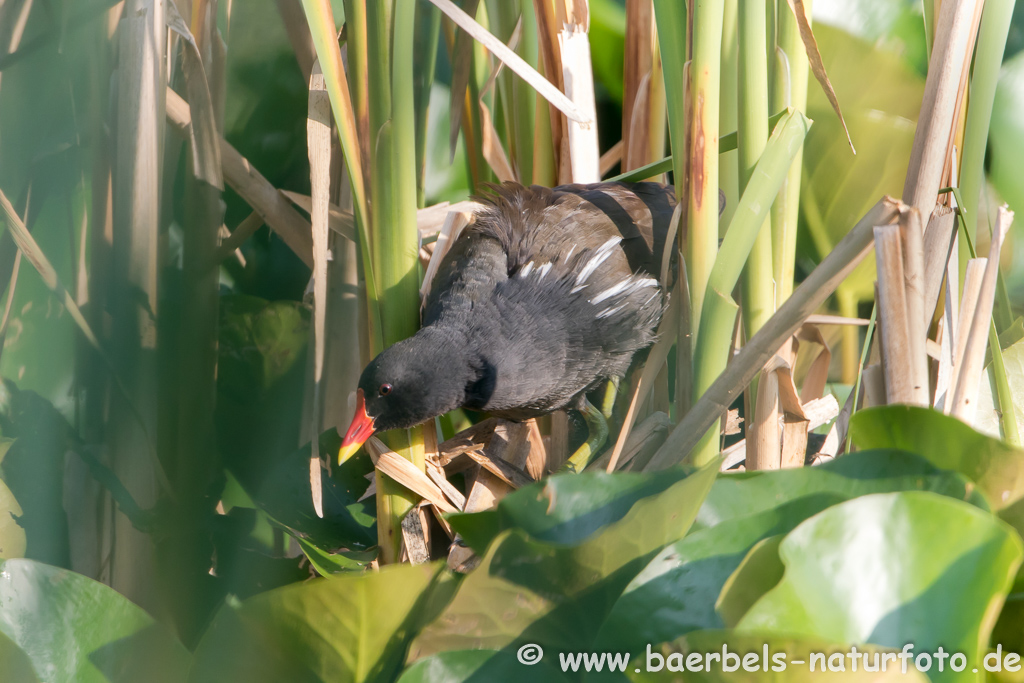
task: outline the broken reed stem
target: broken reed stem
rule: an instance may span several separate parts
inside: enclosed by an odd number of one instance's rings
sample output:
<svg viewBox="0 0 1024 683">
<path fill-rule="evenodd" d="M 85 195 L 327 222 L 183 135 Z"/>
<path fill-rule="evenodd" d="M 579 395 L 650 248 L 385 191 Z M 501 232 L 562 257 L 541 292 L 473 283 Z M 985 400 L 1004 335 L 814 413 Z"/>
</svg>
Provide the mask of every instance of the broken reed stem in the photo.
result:
<svg viewBox="0 0 1024 683">
<path fill-rule="evenodd" d="M 929 323 L 937 305 L 956 233 L 957 216 L 952 208 L 942 205 L 935 205 L 924 233 L 923 247 L 925 272 L 924 279 L 924 293 L 923 297 L 925 320 Z"/>
<path fill-rule="evenodd" d="M 751 470 L 779 469 L 781 465 L 781 448 L 779 416 L 779 378 L 776 370 L 786 361 L 775 355 L 764 369 L 757 385 L 757 396 L 755 406 L 755 417 L 748 430 L 746 469 Z"/>
<path fill-rule="evenodd" d="M 924 297 L 924 281 L 923 226 L 920 212 L 915 208 L 900 212 L 899 229 L 904 260 L 904 283 L 907 312 L 907 327 L 911 363 L 908 369 L 912 381 L 913 399 L 915 404 L 925 406 L 929 404 L 929 372 L 926 348 L 926 344 L 932 311 L 925 312 Z"/>
<path fill-rule="evenodd" d="M 911 369 L 913 361 L 908 319 L 908 310 L 906 298 L 904 264 L 900 230 L 899 225 L 885 225 L 874 227 L 875 246 L 878 276 L 879 314 L 882 343 L 882 354 L 887 403 L 919 404 L 918 389 L 915 385 Z"/>
<path fill-rule="evenodd" d="M 982 375 L 998 275 L 1000 252 L 1008 230 L 1013 220 L 1013 214 L 1005 205 L 999 208 L 993 229 L 988 260 L 986 264 L 974 313 L 970 320 L 970 329 L 966 342 L 961 364 L 956 370 L 956 380 L 952 403 L 951 414 L 969 423 L 973 422 L 979 383 Z"/>
</svg>

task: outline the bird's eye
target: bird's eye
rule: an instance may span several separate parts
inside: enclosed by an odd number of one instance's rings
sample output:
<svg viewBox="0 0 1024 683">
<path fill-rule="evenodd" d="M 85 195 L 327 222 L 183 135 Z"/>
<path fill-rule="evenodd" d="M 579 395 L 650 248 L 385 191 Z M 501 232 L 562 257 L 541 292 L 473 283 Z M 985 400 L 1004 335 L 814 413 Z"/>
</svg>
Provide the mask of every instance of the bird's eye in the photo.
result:
<svg viewBox="0 0 1024 683">
<path fill-rule="evenodd" d="M 379 391 L 379 396 L 385 396 L 391 393 L 392 389 L 393 389 L 392 385 L 388 383 L 385 383 L 380 386 Z"/>
</svg>

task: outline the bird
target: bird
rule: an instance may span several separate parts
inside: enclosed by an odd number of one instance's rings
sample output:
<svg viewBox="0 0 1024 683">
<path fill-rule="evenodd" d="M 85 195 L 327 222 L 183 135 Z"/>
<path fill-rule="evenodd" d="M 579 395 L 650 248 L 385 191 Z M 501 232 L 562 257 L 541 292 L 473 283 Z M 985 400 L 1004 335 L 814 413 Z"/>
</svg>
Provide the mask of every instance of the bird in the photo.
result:
<svg viewBox="0 0 1024 683">
<path fill-rule="evenodd" d="M 375 432 L 412 427 L 457 408 L 467 408 L 518 422 L 562 409 L 578 411 L 588 426 L 589 438 L 567 461 L 566 470 L 582 471 L 608 438 L 606 416 L 587 400 L 586 393 L 625 375 L 635 354 L 655 342 L 657 326 L 665 308 L 669 287 L 658 280 L 676 200 L 673 187 L 653 182 L 572 184 L 551 188 L 506 182 L 475 198 L 481 205 L 472 224 L 453 242 L 441 262 L 424 305 L 421 329 L 413 336 L 392 345 L 376 356 L 362 372 L 356 393 L 355 414 L 339 449 L 338 463 L 346 462 Z"/>
</svg>

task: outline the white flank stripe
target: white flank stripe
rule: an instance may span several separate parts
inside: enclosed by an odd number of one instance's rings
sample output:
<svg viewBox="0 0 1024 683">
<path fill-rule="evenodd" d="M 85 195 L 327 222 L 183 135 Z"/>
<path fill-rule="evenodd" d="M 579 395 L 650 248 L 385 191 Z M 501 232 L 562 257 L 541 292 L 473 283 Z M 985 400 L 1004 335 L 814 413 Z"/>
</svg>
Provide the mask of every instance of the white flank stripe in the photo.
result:
<svg viewBox="0 0 1024 683">
<path fill-rule="evenodd" d="M 596 317 L 599 319 L 608 318 L 622 310 L 624 308 L 625 304 L 618 306 L 611 309 L 607 309 L 598 313 Z"/>
<path fill-rule="evenodd" d="M 523 278 L 527 277 L 534 267 L 534 263 L 531 261 L 526 264 L 519 272 L 519 277 Z"/>
<path fill-rule="evenodd" d="M 605 290 L 592 299 L 590 303 L 597 304 L 620 293 L 624 295 L 634 293 L 645 287 L 658 287 L 658 282 L 652 278 L 637 278 L 631 277 Z"/>
<path fill-rule="evenodd" d="M 617 236 L 609 239 L 596 250 L 595 254 L 584 267 L 579 274 L 576 281 L 577 286 L 584 283 L 596 270 L 601 264 L 609 258 L 613 250 L 623 239 Z"/>
<path fill-rule="evenodd" d="M 550 270 L 552 265 L 550 262 L 541 266 L 537 268 L 538 275 L 538 279 L 543 279 Z"/>
<path fill-rule="evenodd" d="M 592 299 L 591 303 L 596 305 L 609 298 L 625 291 L 635 285 L 635 280 L 628 278 L 627 279 L 605 290 Z"/>
</svg>

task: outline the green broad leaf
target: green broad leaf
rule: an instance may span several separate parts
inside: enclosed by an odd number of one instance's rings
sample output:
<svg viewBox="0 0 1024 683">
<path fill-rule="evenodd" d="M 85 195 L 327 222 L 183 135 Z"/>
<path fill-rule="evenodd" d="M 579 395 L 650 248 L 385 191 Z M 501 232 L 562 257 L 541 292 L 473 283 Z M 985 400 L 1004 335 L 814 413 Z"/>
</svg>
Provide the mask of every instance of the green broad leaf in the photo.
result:
<svg viewBox="0 0 1024 683">
<path fill-rule="evenodd" d="M 700 505 L 717 474 L 717 462 L 634 504 L 627 514 L 583 542 L 569 546 L 533 539 L 520 529 L 505 530 L 490 546 L 480 565 L 463 580 L 456 595 L 436 621 L 427 626 L 413 642 L 410 661 L 450 649 L 506 649 L 533 642 L 552 652 L 587 650 L 610 609 L 626 585 L 660 549 L 686 535 Z"/>
<path fill-rule="evenodd" d="M 414 625 L 417 611 L 438 572 L 438 565 L 395 565 L 376 573 L 333 577 L 276 589 L 222 608 L 196 649 L 194 666 L 189 679 L 192 683 L 219 683 L 226 681 L 311 683 L 336 682 L 393 681 L 402 666 L 406 629 Z"/>
<path fill-rule="evenodd" d="M 327 576 L 344 572 L 361 571 L 376 558 L 377 551 L 345 551 L 334 553 L 328 553 L 301 537 L 296 537 L 297 541 L 304 554 L 316 571 L 322 576 Z"/>
<path fill-rule="evenodd" d="M 26 549 L 26 534 L 24 528 L 19 525 L 17 519 L 22 515 L 22 510 L 13 494 L 0 478 L 0 560 L 23 557 Z"/>
<path fill-rule="evenodd" d="M 457 650 L 442 652 L 420 660 L 407 669 L 398 680 L 398 683 L 458 683 L 474 681 L 508 681 L 528 679 L 540 683 L 564 683 L 570 679 L 557 668 L 558 656 L 549 656 L 547 661 L 542 658 L 537 663 L 523 664 L 515 653 L 495 650 Z M 523 651 L 524 660 L 531 661 L 537 650 L 527 649 Z"/>
<path fill-rule="evenodd" d="M 990 158 L 989 177 L 1001 197 L 1017 212 L 1024 211 L 1024 179 L 1020 172 L 1020 160 L 1024 150 L 1024 123 L 1021 119 L 1020 113 L 1024 104 L 1024 52 L 1005 61 L 1000 75 L 994 100 L 989 135 L 989 150 Z M 1019 271 L 1012 276 L 1012 281 L 1007 283 L 1014 290 L 1019 283 L 1020 277 Z"/>
<path fill-rule="evenodd" d="M 177 683 L 185 681 L 191 661 L 189 653 L 167 629 L 126 598 L 110 588 L 81 575 L 25 559 L 10 559 L 0 563 L 0 632 L 23 651 L 39 679 L 45 681 L 74 681 L 78 683 L 135 683 L 142 681 Z M 6 659 L 0 655 L 0 672 Z"/>
<path fill-rule="evenodd" d="M 218 386 L 220 390 L 242 399 L 248 399 L 252 392 L 262 393 L 269 390 L 285 375 L 307 348 L 310 314 L 306 307 L 295 301 L 268 301 L 252 296 L 234 295 L 221 297 L 218 372 Z"/>
<path fill-rule="evenodd" d="M 459 513 L 448 516 L 449 522 L 470 547 L 481 554 L 498 534 L 507 529 L 519 529 L 535 539 L 570 545 L 579 543 L 603 527 L 624 517 L 637 501 L 665 490 L 686 476 L 685 470 L 670 470 L 657 474 L 585 472 L 578 474 L 560 474 L 515 491 L 501 500 L 496 509 L 477 513 Z"/>
<path fill-rule="evenodd" d="M 377 545 L 375 504 L 373 498 L 359 502 L 369 485 L 366 475 L 373 469 L 369 457 L 363 453 L 342 465 L 333 467 L 332 477 L 322 476 L 323 517 L 318 517 L 313 507 L 310 491 L 309 466 L 311 446 L 308 444 L 296 450 L 278 464 L 253 496 L 256 505 L 293 536 L 329 555 L 341 550 L 366 551 Z M 337 454 L 342 440 L 336 429 L 331 429 L 320 435 L 320 454 Z"/>
<path fill-rule="evenodd" d="M 844 132 L 821 89 L 812 85 L 808 90 L 807 116 L 816 121 L 805 139 L 801 193 L 801 222 L 807 229 L 808 242 L 801 237 L 800 249 L 804 256 L 818 262 L 827 255 L 864 213 L 884 195 L 901 196 L 924 88 L 924 78 L 907 65 L 900 54 L 870 40 L 861 39 L 835 27 L 816 23 L 814 29 L 824 64 L 839 100 L 857 152 L 852 154 Z M 849 275 L 837 292 L 840 302 L 849 308 L 843 314 L 856 316 L 855 302 L 872 299 L 875 268 L 873 253 Z"/>
<path fill-rule="evenodd" d="M 1001 510 L 1024 498 L 1024 451 L 976 431 L 962 421 L 933 409 L 901 405 L 890 405 L 858 411 L 851 420 L 851 432 L 854 443 L 863 448 L 896 448 L 919 454 L 940 468 L 959 472 L 974 481 L 995 510 Z"/>
<path fill-rule="evenodd" d="M 758 599 L 777 584 L 784 574 L 784 568 L 779 557 L 778 550 L 784 536 L 780 534 L 763 539 L 753 546 L 737 568 L 727 579 L 719 596 L 716 608 L 724 623 L 730 627 L 734 627 Z"/>
<path fill-rule="evenodd" d="M 716 603 L 726 581 L 756 544 L 765 538 L 786 533 L 808 518 L 845 499 L 834 494 L 817 494 L 795 500 L 765 511 L 726 521 L 716 526 L 696 531 L 663 549 L 629 584 L 615 604 L 602 627 L 595 644 L 597 650 L 617 648 L 632 651 L 640 649 L 647 643 L 669 642 L 691 631 L 724 627 L 723 621 L 716 611 Z"/>
<path fill-rule="evenodd" d="M 36 675 L 30 659 L 15 643 L 0 632 L 0 679 L 8 683 L 40 683 L 40 679 Z"/>
<path fill-rule="evenodd" d="M 627 668 L 630 680 L 639 683 L 666 683 L 679 681 L 682 671 L 686 671 L 684 680 L 705 683 L 760 683 L 771 681 L 782 683 L 869 683 L 893 681 L 904 683 L 928 683 L 928 677 L 909 666 L 905 675 L 899 661 L 891 654 L 885 659 L 888 649 L 871 646 L 857 646 L 855 655 L 850 646 L 820 639 L 787 637 L 768 634 L 749 634 L 732 631 L 700 631 L 688 635 L 671 644 L 653 648 L 632 660 Z M 856 671 L 852 668 L 854 656 L 858 659 Z"/>
<path fill-rule="evenodd" d="M 814 494 L 834 494 L 845 500 L 872 493 L 915 490 L 930 491 L 968 502 L 988 510 L 988 504 L 963 475 L 943 470 L 920 456 L 902 451 L 888 449 L 858 452 L 815 467 L 729 474 L 723 475 L 716 481 L 699 513 L 694 526 L 695 530 L 714 526 L 728 520 L 772 509 L 787 501 Z"/>
<path fill-rule="evenodd" d="M 1012 400 L 1014 413 L 1018 425 L 1024 425 L 1024 341 L 1016 341 L 1011 345 L 1003 348 L 1003 361 Z M 985 375 L 980 383 L 974 424 L 978 431 L 996 438 L 1001 438 L 1000 414 L 996 411 L 997 404 L 995 386 L 992 375 L 992 367 L 988 366 L 985 371 Z M 1021 320 L 1019 319 L 1004 334 L 1016 335 L 1020 329 Z"/>
<path fill-rule="evenodd" d="M 1021 539 L 1010 527 L 987 512 L 955 500 L 926 492 L 902 492 L 866 496 L 832 507 L 800 525 L 783 540 L 778 551 L 786 570 L 782 580 L 750 609 L 737 626 L 738 631 L 794 635 L 843 643 L 868 643 L 899 649 L 911 642 L 916 652 L 963 652 L 973 667 L 981 662 L 994 624 L 1024 552 Z M 969 670 L 959 675 L 948 668 L 943 672 L 931 671 L 932 681 L 977 680 Z"/>
</svg>

